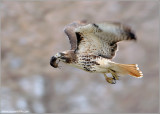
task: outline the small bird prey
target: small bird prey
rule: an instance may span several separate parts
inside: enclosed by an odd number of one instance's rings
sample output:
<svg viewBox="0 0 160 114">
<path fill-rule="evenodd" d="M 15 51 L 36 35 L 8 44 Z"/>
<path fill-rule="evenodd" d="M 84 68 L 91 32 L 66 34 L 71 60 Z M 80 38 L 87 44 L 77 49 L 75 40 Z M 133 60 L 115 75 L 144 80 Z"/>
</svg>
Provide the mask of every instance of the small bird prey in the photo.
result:
<svg viewBox="0 0 160 114">
<path fill-rule="evenodd" d="M 66 51 L 57 53 L 56 55 L 52 57 L 49 64 L 55 68 L 58 68 L 58 63 L 61 61 L 67 64 L 80 69 L 84 70 L 88 72 L 97 73 L 102 73 L 108 83 L 115 84 L 117 79 L 118 80 L 119 80 L 119 76 L 129 75 L 138 78 L 144 77 L 142 73 L 139 69 L 137 64 L 124 64 L 116 63 L 110 60 L 115 56 L 115 55 L 117 48 L 117 43 L 124 40 L 136 40 L 136 37 L 133 31 L 127 26 L 117 22 L 107 22 L 95 24 L 96 23 L 88 24 L 87 22 L 83 21 L 76 21 L 66 26 L 64 29 L 65 34 L 67 35 L 70 41 L 71 47 L 71 49 Z M 112 74 L 112 77 L 106 75 L 109 73 Z"/>
</svg>

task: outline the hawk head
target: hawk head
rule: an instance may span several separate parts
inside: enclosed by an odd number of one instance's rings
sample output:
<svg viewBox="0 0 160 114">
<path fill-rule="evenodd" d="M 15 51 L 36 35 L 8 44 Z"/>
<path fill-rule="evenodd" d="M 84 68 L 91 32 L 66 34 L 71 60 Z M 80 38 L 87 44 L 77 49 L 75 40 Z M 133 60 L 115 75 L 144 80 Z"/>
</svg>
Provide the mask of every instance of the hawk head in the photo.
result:
<svg viewBox="0 0 160 114">
<path fill-rule="evenodd" d="M 56 55 L 52 57 L 50 61 L 50 65 L 55 68 L 59 67 L 58 66 L 58 63 L 61 61 L 65 63 L 70 63 L 71 61 L 71 57 L 70 52 L 69 54 L 66 50 L 65 52 L 60 52 L 56 54 Z"/>
<path fill-rule="evenodd" d="M 64 55 L 66 54 L 62 53 L 57 53 L 56 55 L 52 57 L 50 61 L 50 65 L 55 68 L 59 67 L 58 66 L 58 63 L 61 61 L 66 61 L 63 59 L 65 59 Z"/>
</svg>

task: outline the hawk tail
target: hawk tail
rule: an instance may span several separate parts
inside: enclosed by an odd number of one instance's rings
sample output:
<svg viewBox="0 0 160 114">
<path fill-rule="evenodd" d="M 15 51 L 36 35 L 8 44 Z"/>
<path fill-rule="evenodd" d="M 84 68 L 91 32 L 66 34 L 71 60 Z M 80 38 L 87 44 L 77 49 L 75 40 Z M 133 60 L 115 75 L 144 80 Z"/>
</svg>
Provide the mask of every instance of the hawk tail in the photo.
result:
<svg viewBox="0 0 160 114">
<path fill-rule="evenodd" d="M 133 76 L 137 78 L 139 78 L 143 77 L 143 75 L 141 71 L 140 72 L 139 68 L 137 64 L 121 64 L 115 63 L 115 65 L 114 69 L 118 74 L 122 75 L 126 75 L 127 74 Z"/>
</svg>

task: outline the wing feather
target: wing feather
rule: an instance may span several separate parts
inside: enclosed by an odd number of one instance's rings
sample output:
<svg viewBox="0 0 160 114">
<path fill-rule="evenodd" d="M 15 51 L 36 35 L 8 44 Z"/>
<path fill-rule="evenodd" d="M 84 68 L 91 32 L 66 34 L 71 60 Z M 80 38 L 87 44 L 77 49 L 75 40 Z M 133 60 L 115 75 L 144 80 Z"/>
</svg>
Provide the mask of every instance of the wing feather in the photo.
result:
<svg viewBox="0 0 160 114">
<path fill-rule="evenodd" d="M 116 52 L 117 48 L 117 42 L 124 40 L 136 40 L 136 37 L 134 33 L 130 28 L 130 27 L 124 25 L 120 23 L 116 23 L 108 22 L 107 23 L 93 24 L 89 24 L 84 26 L 80 26 L 76 28 L 75 29 L 76 34 L 80 37 L 81 41 L 79 42 L 77 46 L 78 50 L 76 50 L 80 53 L 85 53 L 92 54 L 105 57 L 105 58 L 112 59 Z"/>
<path fill-rule="evenodd" d="M 85 25 L 86 21 L 78 21 L 74 22 L 68 25 L 64 28 L 64 31 L 68 37 L 70 41 L 71 46 L 71 50 L 75 50 L 77 47 L 77 38 L 76 34 L 74 30 L 76 29 L 74 28 L 78 28 L 80 26 Z"/>
<path fill-rule="evenodd" d="M 111 42 L 118 42 L 124 40 L 136 40 L 136 37 L 134 33 L 129 26 L 123 24 L 116 22 L 118 23 L 112 22 L 107 22 L 109 23 L 105 23 L 95 24 L 97 25 L 92 27 L 96 29 L 101 29 L 101 31 L 96 30 L 96 32 L 94 32 L 95 35 L 100 38 L 107 40 Z M 109 37 L 110 36 L 112 37 Z"/>
</svg>

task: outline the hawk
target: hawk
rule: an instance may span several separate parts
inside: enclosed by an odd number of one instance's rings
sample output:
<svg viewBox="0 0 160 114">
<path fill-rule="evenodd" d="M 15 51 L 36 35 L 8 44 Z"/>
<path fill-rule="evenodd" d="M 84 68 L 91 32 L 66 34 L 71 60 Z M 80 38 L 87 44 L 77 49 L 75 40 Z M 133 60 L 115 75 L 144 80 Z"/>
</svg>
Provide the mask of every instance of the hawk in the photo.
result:
<svg viewBox="0 0 160 114">
<path fill-rule="evenodd" d="M 119 76 L 129 75 L 134 77 L 139 78 L 143 77 L 143 75 L 139 68 L 137 64 L 122 64 L 113 62 L 112 59 L 115 55 L 117 48 L 117 43 L 124 40 L 136 40 L 136 37 L 134 33 L 131 29 L 131 28 L 126 25 L 122 24 L 118 22 L 106 22 L 97 24 L 93 23 L 90 24 L 84 21 L 76 21 L 66 26 L 64 29 L 65 34 L 67 35 L 70 41 L 71 47 L 71 49 L 66 51 L 57 53 L 56 55 L 52 57 L 50 61 L 50 65 L 56 68 L 58 67 L 58 63 L 61 61 L 67 64 L 80 69 L 93 73 L 102 73 L 108 83 L 115 84 L 117 79 L 118 80 L 119 80 Z M 112 77 L 107 76 L 108 73 L 112 74 Z"/>
</svg>

